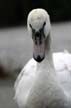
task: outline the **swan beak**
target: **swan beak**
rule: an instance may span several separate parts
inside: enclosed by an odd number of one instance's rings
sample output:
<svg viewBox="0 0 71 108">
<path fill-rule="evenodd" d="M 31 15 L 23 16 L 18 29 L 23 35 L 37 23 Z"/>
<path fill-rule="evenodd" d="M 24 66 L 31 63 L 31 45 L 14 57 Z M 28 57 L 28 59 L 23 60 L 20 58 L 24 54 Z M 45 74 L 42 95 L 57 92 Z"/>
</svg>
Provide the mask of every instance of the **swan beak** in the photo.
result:
<svg viewBox="0 0 71 108">
<path fill-rule="evenodd" d="M 33 57 L 37 62 L 41 62 L 45 57 L 45 40 L 43 35 L 42 37 L 42 35 L 37 33 L 37 35 L 35 36 L 33 48 Z"/>
</svg>

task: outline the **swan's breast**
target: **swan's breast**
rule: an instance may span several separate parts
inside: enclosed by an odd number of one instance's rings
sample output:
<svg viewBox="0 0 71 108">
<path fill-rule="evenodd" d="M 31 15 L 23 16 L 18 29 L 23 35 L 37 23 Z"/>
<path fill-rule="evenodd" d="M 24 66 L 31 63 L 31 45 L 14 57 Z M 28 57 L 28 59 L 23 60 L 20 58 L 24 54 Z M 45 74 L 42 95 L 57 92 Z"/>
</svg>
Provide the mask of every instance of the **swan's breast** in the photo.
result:
<svg viewBox="0 0 71 108">
<path fill-rule="evenodd" d="M 30 90 L 34 81 L 35 77 L 35 74 L 36 70 L 35 72 L 36 68 L 36 62 L 33 58 L 30 60 L 29 61 L 24 67 L 18 77 L 16 81 L 14 86 L 15 90 L 15 97 L 14 98 L 20 107 L 25 106 L 27 100 L 30 92 Z"/>
</svg>

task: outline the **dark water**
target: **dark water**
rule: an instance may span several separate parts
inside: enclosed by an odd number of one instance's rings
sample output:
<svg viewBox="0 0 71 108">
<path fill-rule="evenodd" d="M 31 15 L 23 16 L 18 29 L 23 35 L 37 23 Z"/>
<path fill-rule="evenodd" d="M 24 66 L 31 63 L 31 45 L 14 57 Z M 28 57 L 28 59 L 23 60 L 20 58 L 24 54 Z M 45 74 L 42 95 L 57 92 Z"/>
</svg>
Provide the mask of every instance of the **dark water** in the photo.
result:
<svg viewBox="0 0 71 108">
<path fill-rule="evenodd" d="M 14 91 L 13 87 L 14 81 L 10 80 L 0 80 L 0 108 L 17 108 L 17 106 L 13 99 L 14 95 Z"/>
</svg>

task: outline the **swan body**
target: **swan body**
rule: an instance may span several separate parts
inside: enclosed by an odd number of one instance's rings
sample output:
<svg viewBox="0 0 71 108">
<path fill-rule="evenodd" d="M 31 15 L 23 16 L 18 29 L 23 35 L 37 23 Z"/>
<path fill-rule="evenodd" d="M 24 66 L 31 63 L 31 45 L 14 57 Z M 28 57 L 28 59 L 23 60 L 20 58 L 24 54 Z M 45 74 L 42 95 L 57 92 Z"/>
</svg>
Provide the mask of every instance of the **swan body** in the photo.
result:
<svg viewBox="0 0 71 108">
<path fill-rule="evenodd" d="M 17 79 L 14 86 L 15 90 L 15 95 L 14 99 L 15 99 L 17 103 L 20 108 L 71 108 L 71 62 L 70 64 L 71 55 L 70 53 L 66 51 L 64 52 L 52 53 L 50 43 L 51 45 L 50 31 L 51 29 L 49 17 L 48 13 L 43 9 L 35 9 L 31 11 L 28 16 L 27 23 L 28 28 L 30 36 L 32 36 L 33 42 L 33 58 L 29 60 L 29 61 L 22 70 Z"/>
</svg>

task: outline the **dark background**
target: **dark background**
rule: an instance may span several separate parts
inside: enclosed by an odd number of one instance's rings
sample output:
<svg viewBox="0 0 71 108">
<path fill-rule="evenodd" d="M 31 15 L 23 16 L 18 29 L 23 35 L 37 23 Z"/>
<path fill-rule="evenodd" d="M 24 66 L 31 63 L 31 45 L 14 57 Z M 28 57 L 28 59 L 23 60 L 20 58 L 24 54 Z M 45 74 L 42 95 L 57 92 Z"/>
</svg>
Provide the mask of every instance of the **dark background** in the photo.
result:
<svg viewBox="0 0 71 108">
<path fill-rule="evenodd" d="M 43 8 L 47 10 L 50 15 L 51 20 L 52 22 L 65 21 L 70 21 L 71 19 L 71 0 L 0 0 L 0 27 L 11 26 L 22 25 L 26 23 L 26 19 L 29 11 L 35 8 Z"/>
</svg>

